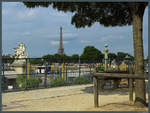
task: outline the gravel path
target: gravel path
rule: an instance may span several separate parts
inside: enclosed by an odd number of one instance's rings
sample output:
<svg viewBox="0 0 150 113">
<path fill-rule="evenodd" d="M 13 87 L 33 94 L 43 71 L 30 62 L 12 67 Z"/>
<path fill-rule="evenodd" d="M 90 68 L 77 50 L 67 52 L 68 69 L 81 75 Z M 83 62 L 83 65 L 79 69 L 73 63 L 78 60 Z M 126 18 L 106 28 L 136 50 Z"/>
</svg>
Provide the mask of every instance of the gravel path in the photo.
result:
<svg viewBox="0 0 150 113">
<path fill-rule="evenodd" d="M 147 108 L 141 109 L 136 108 L 133 106 L 128 104 L 128 93 L 127 89 L 120 90 L 120 89 L 113 91 L 115 90 L 109 90 L 102 92 L 100 92 L 99 100 L 100 104 L 100 108 L 94 108 L 93 85 L 94 84 L 89 84 L 87 85 L 81 85 L 71 86 L 59 87 L 55 88 L 41 89 L 26 91 L 15 92 L 7 93 L 3 93 L 2 95 L 3 111 L 106 111 L 104 110 L 113 111 L 117 111 L 119 110 L 124 111 L 147 110 Z"/>
</svg>

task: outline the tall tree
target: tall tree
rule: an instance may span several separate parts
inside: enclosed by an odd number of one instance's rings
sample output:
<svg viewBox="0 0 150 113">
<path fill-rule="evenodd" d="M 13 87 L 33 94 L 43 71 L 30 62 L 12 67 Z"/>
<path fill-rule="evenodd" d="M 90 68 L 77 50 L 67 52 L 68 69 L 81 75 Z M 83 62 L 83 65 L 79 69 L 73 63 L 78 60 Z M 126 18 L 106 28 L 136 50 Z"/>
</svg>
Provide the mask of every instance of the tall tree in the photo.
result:
<svg viewBox="0 0 150 113">
<path fill-rule="evenodd" d="M 77 63 L 78 61 L 79 63 L 79 55 L 77 54 L 73 54 L 71 57 L 71 59 L 72 61 Z"/>
<path fill-rule="evenodd" d="M 40 65 L 44 64 L 44 61 L 40 58 L 33 58 L 29 60 L 30 64 L 40 64 Z"/>
<path fill-rule="evenodd" d="M 117 55 L 114 53 L 108 53 L 108 58 L 112 60 L 117 58 Z"/>
<path fill-rule="evenodd" d="M 133 29 L 133 40 L 134 50 L 135 70 L 135 74 L 138 74 L 139 76 L 143 76 L 144 72 L 144 62 L 143 47 L 142 28 L 143 19 L 144 11 L 147 5 L 147 3 L 143 2 L 137 3 L 139 2 L 129 3 L 100 3 L 90 2 L 82 3 L 72 2 L 74 3 L 68 2 L 50 2 L 44 3 L 40 2 L 34 3 L 36 2 L 26 2 L 25 5 L 30 8 L 42 6 L 47 7 L 52 4 L 53 8 L 57 9 L 60 11 L 68 12 L 73 12 L 74 14 L 70 23 L 74 25 L 78 28 L 88 26 L 88 27 L 92 26 L 95 22 L 98 22 L 103 25 L 107 27 L 110 26 L 118 26 L 131 25 L 132 23 Z M 146 105 L 145 90 L 145 81 L 143 80 L 136 80 L 135 97 L 135 105 L 142 107 Z"/>
<path fill-rule="evenodd" d="M 133 59 L 133 56 L 128 53 L 120 52 L 118 52 L 117 55 L 117 59 L 124 59 L 128 56 L 130 59 Z"/>
<path fill-rule="evenodd" d="M 98 61 L 103 59 L 103 54 L 100 52 L 102 51 L 100 51 L 96 48 L 93 46 L 86 46 L 84 49 L 83 53 L 81 55 L 81 59 L 83 59 L 89 61 Z"/>
</svg>

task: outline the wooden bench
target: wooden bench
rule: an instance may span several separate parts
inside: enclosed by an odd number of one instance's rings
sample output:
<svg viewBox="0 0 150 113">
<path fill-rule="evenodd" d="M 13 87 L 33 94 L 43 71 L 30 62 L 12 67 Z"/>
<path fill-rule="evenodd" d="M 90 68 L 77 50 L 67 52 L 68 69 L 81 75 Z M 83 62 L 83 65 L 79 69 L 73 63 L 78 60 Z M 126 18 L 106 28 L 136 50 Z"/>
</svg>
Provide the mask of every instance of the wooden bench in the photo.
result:
<svg viewBox="0 0 150 113">
<path fill-rule="evenodd" d="M 148 79 L 148 74 L 146 73 L 145 72 L 144 76 L 140 76 L 136 74 L 122 73 L 116 73 L 112 72 L 114 73 L 99 72 L 94 72 L 92 73 L 93 77 L 94 86 L 93 91 L 94 89 L 93 93 L 94 91 L 94 106 L 97 107 L 99 106 L 98 99 L 99 92 L 98 90 L 99 80 L 107 80 L 122 79 L 129 79 L 129 102 L 132 103 L 133 103 L 133 83 L 134 79 Z"/>
</svg>

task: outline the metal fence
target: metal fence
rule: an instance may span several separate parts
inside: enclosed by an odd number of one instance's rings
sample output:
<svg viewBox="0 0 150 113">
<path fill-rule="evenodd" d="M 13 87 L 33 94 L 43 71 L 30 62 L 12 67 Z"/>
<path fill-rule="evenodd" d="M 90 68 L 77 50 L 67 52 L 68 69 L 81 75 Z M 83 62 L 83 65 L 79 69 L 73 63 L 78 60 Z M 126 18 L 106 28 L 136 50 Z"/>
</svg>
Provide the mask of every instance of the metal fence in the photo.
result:
<svg viewBox="0 0 150 113">
<path fill-rule="evenodd" d="M 95 67 L 96 66 L 92 63 L 85 63 L 85 61 L 77 62 L 74 61 L 76 60 L 68 61 L 64 60 L 62 61 L 59 59 L 55 59 L 49 60 L 51 59 L 32 58 L 27 58 L 25 59 L 3 59 L 3 83 L 2 88 L 3 86 L 3 91 L 13 91 L 29 89 L 42 88 L 50 87 L 67 85 L 80 84 L 92 83 L 92 78 L 91 73 Z"/>
<path fill-rule="evenodd" d="M 112 59 L 107 60 L 107 70 L 104 70 L 106 61 L 102 59 L 98 60 L 92 59 L 63 59 L 57 58 L 53 59 L 33 58 L 18 59 L 10 58 L 3 58 L 3 80 L 2 87 L 4 92 L 7 91 L 11 91 L 24 90 L 31 89 L 44 88 L 58 86 L 70 85 L 79 84 L 93 83 L 93 79 L 91 73 L 96 69 L 99 71 L 117 71 L 128 72 L 131 67 L 133 67 L 134 62 L 132 60 L 124 59 Z"/>
</svg>

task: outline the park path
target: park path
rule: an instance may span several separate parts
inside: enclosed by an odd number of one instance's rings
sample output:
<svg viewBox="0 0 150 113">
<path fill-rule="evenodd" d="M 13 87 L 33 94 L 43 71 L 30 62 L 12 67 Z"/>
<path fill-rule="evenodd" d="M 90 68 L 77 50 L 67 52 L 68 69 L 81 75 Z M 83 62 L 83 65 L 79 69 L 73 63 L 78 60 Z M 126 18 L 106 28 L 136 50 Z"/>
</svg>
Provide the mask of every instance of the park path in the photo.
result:
<svg viewBox="0 0 150 113">
<path fill-rule="evenodd" d="M 65 96 L 69 96 L 73 95 L 82 94 L 86 92 L 82 91 L 85 87 L 90 87 L 94 86 L 91 84 L 87 84 L 89 85 L 82 85 L 72 86 L 68 86 L 53 88 L 41 89 L 33 90 L 23 91 L 15 92 L 3 93 L 2 96 L 2 101 L 4 108 L 2 109 L 6 110 L 11 109 L 15 109 L 20 108 L 26 106 L 19 103 L 24 102 L 30 101 L 39 100 L 51 98 L 61 97 Z"/>
<path fill-rule="evenodd" d="M 93 84 L 89 84 L 85 85 L 81 85 L 69 86 L 59 87 L 53 88 L 41 89 L 26 91 L 15 92 L 3 93 L 2 95 L 3 111 L 93 111 L 102 110 L 100 111 L 107 110 L 114 110 L 124 108 L 124 110 L 136 110 L 132 107 L 132 109 L 128 109 L 128 107 L 130 107 L 128 104 L 128 94 L 127 90 L 121 90 L 109 91 L 105 91 L 100 93 L 100 99 L 99 97 L 100 105 L 102 107 L 95 109 L 94 106 L 93 88 Z M 121 105 L 124 107 L 117 107 Z"/>
</svg>

